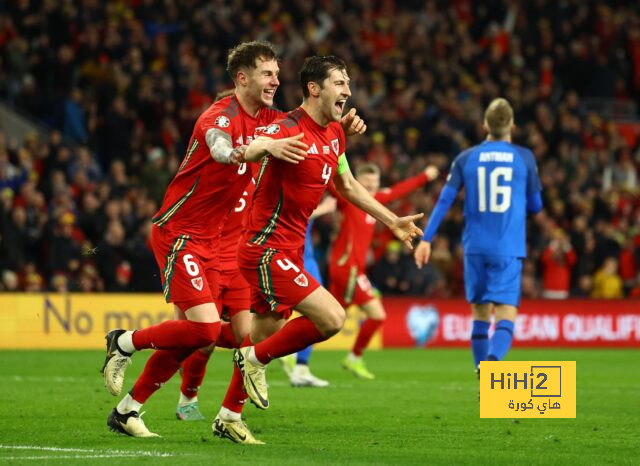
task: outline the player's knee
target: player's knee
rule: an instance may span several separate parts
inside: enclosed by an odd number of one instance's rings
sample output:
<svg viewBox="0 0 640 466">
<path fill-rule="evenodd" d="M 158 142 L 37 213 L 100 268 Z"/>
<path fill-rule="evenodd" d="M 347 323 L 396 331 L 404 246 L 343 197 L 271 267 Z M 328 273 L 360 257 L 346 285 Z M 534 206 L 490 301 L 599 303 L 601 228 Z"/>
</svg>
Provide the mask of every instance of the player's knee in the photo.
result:
<svg viewBox="0 0 640 466">
<path fill-rule="evenodd" d="M 207 347 L 211 345 L 214 345 L 220 333 L 221 327 L 220 322 L 200 322 L 188 321 L 190 328 L 194 346 L 201 347 Z"/>
<path fill-rule="evenodd" d="M 346 314 L 343 308 L 339 306 L 337 306 L 325 314 L 322 324 L 319 329 L 323 334 L 324 336 L 328 337 L 332 336 L 336 334 L 343 328 L 346 318 Z"/>
</svg>

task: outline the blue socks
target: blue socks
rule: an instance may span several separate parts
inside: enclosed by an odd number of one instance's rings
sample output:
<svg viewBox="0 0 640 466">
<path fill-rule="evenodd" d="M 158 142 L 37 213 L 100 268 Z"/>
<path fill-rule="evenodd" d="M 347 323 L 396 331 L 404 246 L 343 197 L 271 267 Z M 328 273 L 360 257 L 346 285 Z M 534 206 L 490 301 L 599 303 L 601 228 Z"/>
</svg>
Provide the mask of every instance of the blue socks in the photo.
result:
<svg viewBox="0 0 640 466">
<path fill-rule="evenodd" d="M 489 352 L 488 330 L 490 326 L 490 322 L 479 320 L 473 320 L 471 336 L 471 347 L 474 359 L 475 367 L 479 366 L 480 361 L 486 360 Z"/>
<path fill-rule="evenodd" d="M 495 331 L 489 343 L 488 360 L 502 360 L 510 349 L 512 343 L 514 328 L 514 322 L 504 319 L 497 322 Z"/>
<path fill-rule="evenodd" d="M 311 345 L 309 346 L 303 350 L 298 352 L 297 355 L 297 364 L 309 365 L 308 364 L 311 355 L 313 346 Z"/>
</svg>

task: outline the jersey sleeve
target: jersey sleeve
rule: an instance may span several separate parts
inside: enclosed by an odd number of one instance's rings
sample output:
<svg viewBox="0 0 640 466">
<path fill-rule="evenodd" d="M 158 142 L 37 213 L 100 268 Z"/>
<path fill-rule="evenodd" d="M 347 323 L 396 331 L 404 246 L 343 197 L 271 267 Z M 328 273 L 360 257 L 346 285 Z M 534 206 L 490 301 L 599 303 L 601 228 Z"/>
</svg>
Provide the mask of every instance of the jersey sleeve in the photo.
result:
<svg viewBox="0 0 640 466">
<path fill-rule="evenodd" d="M 459 191 L 464 184 L 463 169 L 464 161 L 465 163 L 467 156 L 466 152 L 459 155 L 452 163 L 450 171 L 446 181 L 446 185 L 456 190 L 456 192 Z"/>
<path fill-rule="evenodd" d="M 209 130 L 213 130 L 221 134 L 228 136 L 229 140 L 232 140 L 234 125 L 237 125 L 239 118 L 231 118 L 225 114 L 224 109 L 219 109 L 219 110 L 210 112 L 210 113 L 200 120 L 200 129 L 203 135 L 206 135 Z"/>
<path fill-rule="evenodd" d="M 402 181 L 392 186 L 392 187 L 381 190 L 375 195 L 376 200 L 384 204 L 391 202 L 396 199 L 400 198 L 407 195 L 418 188 L 424 185 L 428 180 L 427 175 L 423 172 L 418 175 Z"/>
<path fill-rule="evenodd" d="M 256 137 L 263 136 L 268 137 L 274 139 L 282 139 L 290 136 L 291 132 L 289 128 L 284 124 L 283 125 L 284 120 L 280 120 L 270 124 L 263 128 L 259 128 L 256 132 Z"/>
<path fill-rule="evenodd" d="M 542 187 L 538 172 L 534 154 L 529 150 L 525 150 L 525 163 L 527 167 L 527 196 L 537 193 L 542 191 Z"/>
</svg>

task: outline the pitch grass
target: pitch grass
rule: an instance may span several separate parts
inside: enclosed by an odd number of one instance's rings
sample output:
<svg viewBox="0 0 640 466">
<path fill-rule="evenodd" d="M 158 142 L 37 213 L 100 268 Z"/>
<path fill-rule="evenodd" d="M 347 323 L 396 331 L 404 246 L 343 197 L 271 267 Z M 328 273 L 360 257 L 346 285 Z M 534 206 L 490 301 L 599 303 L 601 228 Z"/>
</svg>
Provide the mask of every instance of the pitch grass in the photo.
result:
<svg viewBox="0 0 640 466">
<path fill-rule="evenodd" d="M 329 389 L 290 388 L 277 362 L 269 370 L 271 407 L 266 413 L 247 405 L 246 419 L 256 436 L 268 443 L 263 446 L 241 446 L 212 437 L 209 422 L 178 422 L 174 416 L 179 384 L 177 376 L 164 386 L 144 407 L 146 425 L 163 437 L 155 439 L 135 439 L 108 432 L 105 419 L 117 400 L 105 391 L 99 371 L 104 353 L 96 351 L 0 351 L 1 402 L 0 407 L 0 463 L 27 464 L 241 464 L 547 464 L 640 464 L 640 415 L 640 350 L 513 350 L 509 360 L 577 360 L 577 419 L 540 420 L 480 419 L 475 379 L 467 350 L 425 350 L 370 351 L 366 359 L 377 381 L 358 381 L 339 367 L 343 352 L 316 352 L 311 359 L 314 372 L 332 381 Z M 205 414 L 212 419 L 222 399 L 230 373 L 230 352 L 215 353 L 199 397 Z M 139 373 L 149 353 L 139 353 L 127 373 L 125 387 L 129 387 Z M 46 450 L 49 446 L 75 450 Z M 161 453 L 174 455 L 169 457 L 149 456 Z"/>
</svg>

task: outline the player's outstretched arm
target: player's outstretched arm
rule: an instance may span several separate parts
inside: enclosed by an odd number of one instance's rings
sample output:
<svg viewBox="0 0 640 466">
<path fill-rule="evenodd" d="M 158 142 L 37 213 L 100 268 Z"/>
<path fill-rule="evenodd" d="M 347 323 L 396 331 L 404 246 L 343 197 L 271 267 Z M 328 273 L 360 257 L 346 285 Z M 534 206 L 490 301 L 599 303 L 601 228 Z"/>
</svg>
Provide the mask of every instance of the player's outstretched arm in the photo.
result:
<svg viewBox="0 0 640 466">
<path fill-rule="evenodd" d="M 210 151 L 211 157 L 216 161 L 221 163 L 238 165 L 244 161 L 244 156 L 247 146 L 243 145 L 233 148 L 232 142 L 230 136 L 225 132 L 215 128 L 211 128 L 206 132 L 205 137 L 206 143 Z"/>
<path fill-rule="evenodd" d="M 353 108 L 339 121 L 345 133 L 350 136 L 357 134 L 363 134 L 366 132 L 367 126 L 360 116 L 356 115 L 356 110 L 357 109 Z"/>
<path fill-rule="evenodd" d="M 301 133 L 294 136 L 280 139 L 274 139 L 264 136 L 260 136 L 252 141 L 244 154 L 245 161 L 250 162 L 256 162 L 262 159 L 265 155 L 270 154 L 276 158 L 290 163 L 297 164 L 306 158 L 308 147 L 302 140 L 304 133 Z"/>
<path fill-rule="evenodd" d="M 347 166 L 334 177 L 334 185 L 339 194 L 344 198 L 386 225 L 394 234 L 401 241 L 410 248 L 412 248 L 412 240 L 422 235 L 422 231 L 413 223 L 424 215 L 422 214 L 413 215 L 404 217 L 398 217 L 372 196 L 355 178 Z"/>
</svg>

